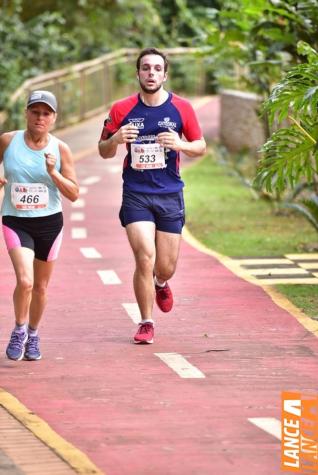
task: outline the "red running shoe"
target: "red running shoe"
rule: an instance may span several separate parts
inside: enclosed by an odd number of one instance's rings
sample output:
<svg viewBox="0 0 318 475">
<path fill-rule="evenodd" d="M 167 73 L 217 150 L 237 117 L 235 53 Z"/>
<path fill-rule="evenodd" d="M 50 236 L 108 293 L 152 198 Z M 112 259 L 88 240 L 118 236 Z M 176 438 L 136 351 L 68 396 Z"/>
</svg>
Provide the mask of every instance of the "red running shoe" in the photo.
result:
<svg viewBox="0 0 318 475">
<path fill-rule="evenodd" d="M 172 309 L 173 303 L 173 296 L 170 288 L 167 282 L 166 284 L 163 288 L 157 285 L 155 285 L 156 295 L 156 301 L 158 306 L 162 312 L 168 312 Z"/>
<path fill-rule="evenodd" d="M 137 344 L 144 343 L 148 344 L 152 344 L 153 343 L 154 331 L 154 327 L 153 323 L 149 322 L 144 322 L 146 323 L 139 323 L 138 329 L 137 332 L 134 337 L 134 343 Z"/>
</svg>

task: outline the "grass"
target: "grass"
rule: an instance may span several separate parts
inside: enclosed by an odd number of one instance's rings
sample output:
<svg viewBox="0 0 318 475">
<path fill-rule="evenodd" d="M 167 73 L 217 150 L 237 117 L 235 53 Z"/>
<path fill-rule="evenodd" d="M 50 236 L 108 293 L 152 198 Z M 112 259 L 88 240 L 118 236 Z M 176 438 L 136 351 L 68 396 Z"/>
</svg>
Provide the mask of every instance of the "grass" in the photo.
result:
<svg viewBox="0 0 318 475">
<path fill-rule="evenodd" d="M 281 214 L 274 213 L 269 201 L 258 199 L 253 195 L 248 187 L 244 186 L 238 177 L 233 175 L 230 169 L 217 163 L 213 156 L 209 155 L 193 165 L 184 169 L 182 175 L 185 182 L 186 222 L 188 228 L 194 236 L 208 247 L 220 253 L 231 257 L 282 256 L 289 253 L 309 252 L 305 249 L 318 246 L 318 234 L 314 229 L 302 216 L 291 211 Z M 313 317 L 318 315 L 318 287 L 314 285 L 280 285 L 275 287 L 298 307 L 304 310 L 306 314 Z"/>
<path fill-rule="evenodd" d="M 276 287 L 279 292 L 283 294 L 295 305 L 309 316 L 318 321 L 318 310 L 317 295 L 318 289 L 316 285 L 277 285 Z"/>
</svg>

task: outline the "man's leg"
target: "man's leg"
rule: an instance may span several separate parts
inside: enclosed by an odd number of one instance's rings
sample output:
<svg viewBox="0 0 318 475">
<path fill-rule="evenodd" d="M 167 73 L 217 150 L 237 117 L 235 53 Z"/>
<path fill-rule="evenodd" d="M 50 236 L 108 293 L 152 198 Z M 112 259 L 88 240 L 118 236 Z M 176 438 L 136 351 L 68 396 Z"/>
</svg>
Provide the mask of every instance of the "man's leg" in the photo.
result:
<svg viewBox="0 0 318 475">
<path fill-rule="evenodd" d="M 153 222 L 145 221 L 139 221 L 126 226 L 127 235 L 135 257 L 136 266 L 134 274 L 134 289 L 141 316 L 141 320 L 137 332 L 134 337 L 134 343 L 139 344 L 149 344 L 153 343 L 154 331 L 154 323 L 152 318 L 152 314 L 154 299 L 154 293 L 153 270 L 155 258 L 155 226 Z"/>
<path fill-rule="evenodd" d="M 155 226 L 154 222 L 142 221 L 129 224 L 126 226 L 126 230 L 129 242 L 134 254 L 136 266 L 133 283 L 136 298 L 140 311 L 142 320 L 148 320 L 152 318 L 152 313 L 154 298 L 154 294 L 153 271 L 155 259 Z"/>
<path fill-rule="evenodd" d="M 172 277 L 176 269 L 180 246 L 181 238 L 181 234 L 171 233 L 160 231 L 156 231 L 156 256 L 154 270 L 155 275 L 157 280 L 159 284 L 163 284 Z"/>
<path fill-rule="evenodd" d="M 154 276 L 156 297 L 156 302 L 161 311 L 165 313 L 171 311 L 173 304 L 173 294 L 167 281 L 171 278 L 175 271 L 177 263 L 180 245 L 181 235 L 176 233 L 166 233 L 168 232 L 157 231 L 156 238 L 156 258 L 154 271 L 155 277 Z"/>
</svg>

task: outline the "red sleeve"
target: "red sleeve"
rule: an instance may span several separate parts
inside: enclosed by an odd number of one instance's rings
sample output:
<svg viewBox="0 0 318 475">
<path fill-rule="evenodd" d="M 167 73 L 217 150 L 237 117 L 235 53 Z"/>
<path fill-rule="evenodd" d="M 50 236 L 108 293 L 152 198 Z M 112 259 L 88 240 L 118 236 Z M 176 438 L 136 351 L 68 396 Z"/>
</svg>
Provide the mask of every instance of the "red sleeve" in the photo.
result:
<svg viewBox="0 0 318 475">
<path fill-rule="evenodd" d="M 103 129 L 101 135 L 100 140 L 106 140 L 112 136 L 120 128 L 125 117 L 136 104 L 138 101 L 138 95 L 134 95 L 114 103 L 111 108 L 108 116 L 105 120 Z"/>
<path fill-rule="evenodd" d="M 120 122 L 118 122 L 118 113 L 116 113 L 116 102 L 111 108 L 108 117 L 105 119 L 103 129 L 101 135 L 100 140 L 105 140 L 111 137 L 120 127 Z"/>
<path fill-rule="evenodd" d="M 202 138 L 202 131 L 200 126 L 195 112 L 190 102 L 176 95 L 173 95 L 172 102 L 179 112 L 181 116 L 182 122 L 183 127 L 182 132 L 187 140 L 190 141 L 198 140 Z"/>
</svg>

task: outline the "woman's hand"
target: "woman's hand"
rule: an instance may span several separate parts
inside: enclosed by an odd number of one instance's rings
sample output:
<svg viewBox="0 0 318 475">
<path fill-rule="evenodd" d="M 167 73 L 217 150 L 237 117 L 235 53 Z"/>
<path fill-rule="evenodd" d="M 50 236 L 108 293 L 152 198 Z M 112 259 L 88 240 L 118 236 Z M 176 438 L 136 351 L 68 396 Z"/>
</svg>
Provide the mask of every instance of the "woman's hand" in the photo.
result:
<svg viewBox="0 0 318 475">
<path fill-rule="evenodd" d="M 6 183 L 7 185 L 7 179 L 3 177 L 0 177 L 0 190 Z"/>
<path fill-rule="evenodd" d="M 52 173 L 55 168 L 56 161 L 57 161 L 55 156 L 49 153 L 45 153 L 44 155 L 46 160 L 46 164 L 47 172 L 51 175 Z"/>
</svg>

